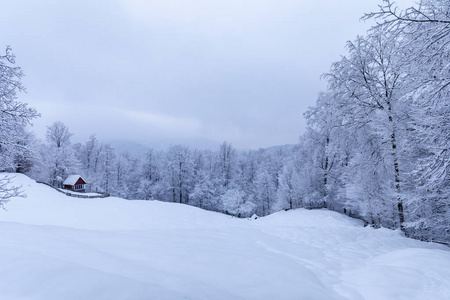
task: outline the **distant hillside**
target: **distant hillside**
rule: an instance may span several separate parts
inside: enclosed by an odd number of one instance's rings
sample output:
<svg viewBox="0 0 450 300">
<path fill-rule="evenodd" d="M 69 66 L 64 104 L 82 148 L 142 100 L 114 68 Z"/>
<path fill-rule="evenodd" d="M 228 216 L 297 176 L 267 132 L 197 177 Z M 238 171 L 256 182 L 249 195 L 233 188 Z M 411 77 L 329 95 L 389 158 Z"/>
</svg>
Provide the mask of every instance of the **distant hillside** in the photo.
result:
<svg viewBox="0 0 450 300">
<path fill-rule="evenodd" d="M 266 152 L 274 154 L 279 153 L 291 153 L 295 151 L 297 149 L 298 145 L 296 144 L 288 144 L 284 145 L 272 146 L 264 149 Z"/>
<path fill-rule="evenodd" d="M 145 146 L 145 145 L 134 142 L 129 141 L 117 140 L 113 140 L 108 142 L 111 146 L 115 149 L 116 153 L 122 153 L 127 152 L 132 155 L 139 156 L 141 156 L 148 152 L 149 148 L 149 147 Z"/>
</svg>

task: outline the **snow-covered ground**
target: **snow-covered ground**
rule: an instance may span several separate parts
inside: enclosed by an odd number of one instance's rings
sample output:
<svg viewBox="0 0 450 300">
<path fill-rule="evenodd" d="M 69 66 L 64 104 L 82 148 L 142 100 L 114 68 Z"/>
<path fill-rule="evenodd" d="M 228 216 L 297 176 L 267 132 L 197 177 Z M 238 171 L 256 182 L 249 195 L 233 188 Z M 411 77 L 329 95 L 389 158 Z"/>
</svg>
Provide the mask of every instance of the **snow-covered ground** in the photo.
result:
<svg viewBox="0 0 450 300">
<path fill-rule="evenodd" d="M 302 209 L 279 213 L 255 220 L 238 219 L 188 206 L 154 201 L 128 201 L 117 198 L 82 199 L 68 197 L 44 185 L 38 184 L 23 175 L 16 175 L 15 182 L 22 185 L 28 197 L 14 199 L 6 205 L 7 211 L 0 210 L 0 299 L 43 299 L 47 300 L 94 299 L 98 300 L 133 299 L 322 299 L 450 299 L 450 251 L 447 247 L 404 238 L 397 230 L 364 228 L 360 222 L 336 213 L 324 210 L 308 211 Z"/>
</svg>

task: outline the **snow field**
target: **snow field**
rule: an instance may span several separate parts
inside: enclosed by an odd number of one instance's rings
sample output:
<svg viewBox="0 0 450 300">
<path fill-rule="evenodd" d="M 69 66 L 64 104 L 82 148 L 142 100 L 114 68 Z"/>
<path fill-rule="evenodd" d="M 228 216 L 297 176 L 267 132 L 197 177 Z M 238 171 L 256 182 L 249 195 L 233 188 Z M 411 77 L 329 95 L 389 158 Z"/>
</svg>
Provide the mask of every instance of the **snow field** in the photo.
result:
<svg viewBox="0 0 450 300">
<path fill-rule="evenodd" d="M 405 238 L 397 230 L 364 228 L 360 222 L 336 213 L 323 210 L 309 211 L 301 209 L 278 213 L 256 220 L 238 219 L 184 205 L 154 201 L 129 201 L 117 198 L 89 199 L 71 198 L 33 181 L 26 176 L 15 174 L 15 182 L 22 186 L 28 197 L 12 199 L 6 206 L 7 211 L 0 211 L 0 275 L 0 300 L 21 299 L 97 299 L 355 299 L 450 299 L 450 250 L 446 247 Z"/>
</svg>

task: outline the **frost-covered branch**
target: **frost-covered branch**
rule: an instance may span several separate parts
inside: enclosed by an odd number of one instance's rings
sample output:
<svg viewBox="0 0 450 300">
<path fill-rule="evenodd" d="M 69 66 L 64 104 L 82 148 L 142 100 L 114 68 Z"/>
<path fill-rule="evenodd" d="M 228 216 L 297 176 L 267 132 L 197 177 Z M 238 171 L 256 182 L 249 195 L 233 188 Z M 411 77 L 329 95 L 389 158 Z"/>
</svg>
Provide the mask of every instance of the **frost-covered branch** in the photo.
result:
<svg viewBox="0 0 450 300">
<path fill-rule="evenodd" d="M 394 1 L 388 0 L 383 0 L 384 4 L 379 6 L 379 11 L 365 14 L 362 19 L 364 20 L 371 19 L 379 19 L 383 20 L 377 25 L 390 25 L 394 23 L 399 23 L 403 22 L 408 23 L 435 23 L 450 24 L 449 15 L 444 11 L 445 4 L 436 4 L 432 3 L 440 1 L 422 1 L 419 8 L 411 7 L 401 11 L 396 5 Z"/>
<path fill-rule="evenodd" d="M 4 174 L 0 174 L 0 207 L 2 207 L 3 208 L 5 203 L 9 201 L 10 198 L 15 197 L 25 197 L 26 195 L 21 191 L 21 187 L 14 186 L 12 181 L 13 177 Z"/>
</svg>

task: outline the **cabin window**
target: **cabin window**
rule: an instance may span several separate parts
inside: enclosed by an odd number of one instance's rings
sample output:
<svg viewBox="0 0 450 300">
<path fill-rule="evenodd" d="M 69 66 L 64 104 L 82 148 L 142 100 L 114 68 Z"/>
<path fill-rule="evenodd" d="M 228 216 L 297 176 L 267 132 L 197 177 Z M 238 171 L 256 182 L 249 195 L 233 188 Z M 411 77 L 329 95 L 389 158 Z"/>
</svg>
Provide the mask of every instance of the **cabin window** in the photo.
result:
<svg viewBox="0 0 450 300">
<path fill-rule="evenodd" d="M 79 190 L 83 189 L 83 185 L 81 184 L 76 184 L 75 186 L 75 190 Z"/>
</svg>

